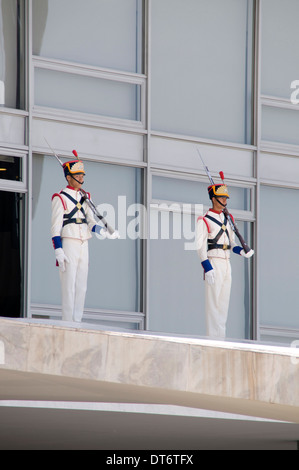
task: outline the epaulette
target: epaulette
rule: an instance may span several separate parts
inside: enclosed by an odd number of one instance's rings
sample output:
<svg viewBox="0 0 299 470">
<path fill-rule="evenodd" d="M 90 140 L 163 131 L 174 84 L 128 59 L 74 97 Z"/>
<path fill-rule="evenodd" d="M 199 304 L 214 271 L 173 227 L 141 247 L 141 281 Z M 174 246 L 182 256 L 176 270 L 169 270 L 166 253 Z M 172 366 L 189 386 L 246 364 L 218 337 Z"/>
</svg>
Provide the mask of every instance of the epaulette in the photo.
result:
<svg viewBox="0 0 299 470">
<path fill-rule="evenodd" d="M 208 233 L 210 233 L 210 227 L 205 217 L 206 216 L 199 216 L 197 219 L 197 223 L 199 220 L 203 220 L 207 227 Z"/>
<path fill-rule="evenodd" d="M 64 199 L 60 193 L 55 193 L 54 195 L 53 193 L 52 199 L 53 201 L 54 197 L 59 197 L 63 205 L 64 210 L 68 209 L 67 208 L 67 207 L 66 203 Z"/>
</svg>

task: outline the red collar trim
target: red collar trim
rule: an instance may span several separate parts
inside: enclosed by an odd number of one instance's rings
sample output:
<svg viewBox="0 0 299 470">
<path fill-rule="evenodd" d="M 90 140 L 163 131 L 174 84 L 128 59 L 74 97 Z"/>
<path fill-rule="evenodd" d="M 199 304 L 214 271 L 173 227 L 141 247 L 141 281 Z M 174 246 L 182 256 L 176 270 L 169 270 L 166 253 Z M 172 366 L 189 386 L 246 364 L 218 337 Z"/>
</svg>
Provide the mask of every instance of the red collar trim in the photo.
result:
<svg viewBox="0 0 299 470">
<path fill-rule="evenodd" d="M 213 209 L 209 209 L 209 211 L 210 211 L 217 214 L 221 214 L 222 213 L 222 209 L 221 211 L 217 211 Z"/>
<path fill-rule="evenodd" d="M 69 185 L 68 184 L 67 188 L 75 191 L 78 191 L 78 189 L 76 189 L 73 187 Z"/>
</svg>

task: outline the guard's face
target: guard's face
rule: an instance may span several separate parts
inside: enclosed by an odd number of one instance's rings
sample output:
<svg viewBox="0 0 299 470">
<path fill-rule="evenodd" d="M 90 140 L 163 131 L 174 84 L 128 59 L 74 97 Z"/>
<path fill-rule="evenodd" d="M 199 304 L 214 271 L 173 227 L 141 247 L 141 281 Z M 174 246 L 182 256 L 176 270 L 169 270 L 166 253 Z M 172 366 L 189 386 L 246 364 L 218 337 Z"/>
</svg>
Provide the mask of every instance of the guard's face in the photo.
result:
<svg viewBox="0 0 299 470">
<path fill-rule="evenodd" d="M 70 186 L 77 190 L 81 189 L 81 187 L 84 182 L 84 175 L 83 173 L 79 173 L 79 174 L 72 175 L 74 176 L 73 178 L 71 174 L 67 176 L 67 180 Z"/>
<path fill-rule="evenodd" d="M 227 197 L 223 196 L 219 196 L 221 197 L 215 197 L 212 199 L 213 203 L 213 208 L 218 211 L 221 212 L 223 209 L 225 205 L 226 208 L 227 202 Z"/>
<path fill-rule="evenodd" d="M 222 197 L 218 197 L 218 199 L 222 204 L 226 206 L 227 204 L 227 197 L 223 196 Z"/>
<path fill-rule="evenodd" d="M 84 175 L 83 173 L 79 173 L 79 174 L 74 175 L 75 179 L 78 181 L 82 184 L 83 184 L 84 180 Z M 74 178 L 73 179 L 74 181 Z"/>
</svg>

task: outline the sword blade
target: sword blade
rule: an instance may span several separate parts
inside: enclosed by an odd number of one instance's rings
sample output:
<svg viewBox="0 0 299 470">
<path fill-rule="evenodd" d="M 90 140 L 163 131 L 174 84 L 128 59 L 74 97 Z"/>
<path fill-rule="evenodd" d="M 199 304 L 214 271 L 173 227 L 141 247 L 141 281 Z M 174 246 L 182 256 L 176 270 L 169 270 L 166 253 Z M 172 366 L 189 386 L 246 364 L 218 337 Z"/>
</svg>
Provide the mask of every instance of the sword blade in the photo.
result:
<svg viewBox="0 0 299 470">
<path fill-rule="evenodd" d="M 53 154 L 56 158 L 62 167 L 63 167 L 63 163 L 62 161 L 55 152 L 54 150 L 49 143 L 45 137 L 44 138 L 48 146 L 52 152 Z"/>
<path fill-rule="evenodd" d="M 208 168 L 205 164 L 200 152 L 197 147 L 197 151 L 200 157 L 204 167 L 207 175 L 209 179 L 211 184 L 214 185 L 214 182 Z"/>
</svg>

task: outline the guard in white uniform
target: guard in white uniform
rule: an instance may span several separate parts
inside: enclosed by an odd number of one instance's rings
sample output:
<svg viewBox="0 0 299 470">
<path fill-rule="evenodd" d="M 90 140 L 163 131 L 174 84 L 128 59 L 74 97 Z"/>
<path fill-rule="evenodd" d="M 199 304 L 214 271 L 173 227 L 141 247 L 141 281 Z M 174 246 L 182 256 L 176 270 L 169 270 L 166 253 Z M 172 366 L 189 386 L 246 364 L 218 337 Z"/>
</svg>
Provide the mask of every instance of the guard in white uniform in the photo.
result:
<svg viewBox="0 0 299 470">
<path fill-rule="evenodd" d="M 230 253 L 232 251 L 248 258 L 253 255 L 253 249 L 246 254 L 242 248 L 236 245 L 234 232 L 229 223 L 228 219 L 222 212 L 227 203 L 229 196 L 226 184 L 210 185 L 208 190 L 213 206 L 204 216 L 197 219 L 196 232 L 197 251 L 201 261 L 204 270 L 205 284 L 205 307 L 206 315 L 207 335 L 211 337 L 224 339 L 226 335 L 226 323 L 227 321 L 232 279 L 231 272 Z"/>
<path fill-rule="evenodd" d="M 52 213 L 51 228 L 52 240 L 55 251 L 56 263 L 59 268 L 61 284 L 62 304 L 62 319 L 65 321 L 71 321 L 80 322 L 82 319 L 84 307 L 87 284 L 89 257 L 88 248 L 88 241 L 92 236 L 92 232 L 98 233 L 104 238 L 117 238 L 117 231 L 113 237 L 106 229 L 97 224 L 92 211 L 80 192 L 81 187 L 84 181 L 84 175 L 85 175 L 83 162 L 79 160 L 72 160 L 63 165 L 65 176 L 68 182 L 68 186 L 59 193 L 52 195 Z"/>
</svg>

